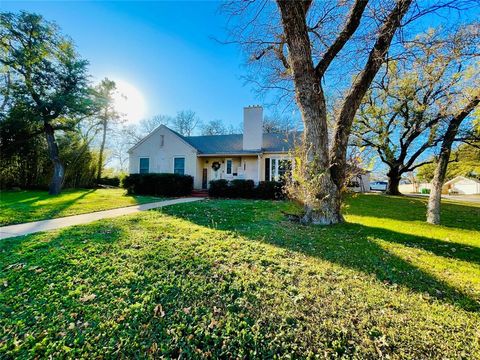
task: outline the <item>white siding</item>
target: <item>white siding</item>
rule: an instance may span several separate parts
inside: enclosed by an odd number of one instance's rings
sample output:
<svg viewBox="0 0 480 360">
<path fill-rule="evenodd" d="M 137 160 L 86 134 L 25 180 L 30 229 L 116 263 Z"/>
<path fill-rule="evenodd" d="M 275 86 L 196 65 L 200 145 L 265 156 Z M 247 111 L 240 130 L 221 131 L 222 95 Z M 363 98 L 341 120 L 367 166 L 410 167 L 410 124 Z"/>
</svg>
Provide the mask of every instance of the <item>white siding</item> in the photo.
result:
<svg viewBox="0 0 480 360">
<path fill-rule="evenodd" d="M 255 184 L 257 184 L 259 180 L 258 171 L 259 173 L 258 158 L 256 157 L 246 157 L 242 158 L 242 164 L 245 168 L 244 173 L 244 178 L 254 180 Z"/>
<path fill-rule="evenodd" d="M 197 159 L 197 177 L 194 184 L 194 187 L 199 189 L 202 185 L 202 172 L 205 167 L 207 170 L 207 185 L 212 180 L 224 179 L 228 180 L 239 179 L 254 180 L 255 183 L 258 183 L 258 168 L 257 155 L 253 156 L 243 157 L 238 156 L 226 157 L 202 157 Z M 232 159 L 232 174 L 226 174 L 226 167 L 227 159 Z M 216 173 L 212 168 L 212 164 L 215 162 L 220 163 L 220 167 Z M 236 176 L 232 175 L 235 173 L 237 174 Z"/>
<path fill-rule="evenodd" d="M 155 131 L 141 142 L 138 146 L 132 149 L 129 154 L 129 174 L 139 173 L 139 159 L 143 157 L 148 157 L 150 161 L 149 173 L 173 173 L 173 162 L 175 157 L 185 157 L 185 175 L 190 175 L 194 177 L 194 182 L 197 183 L 197 173 L 196 175 L 197 163 L 196 150 L 194 149 L 175 134 L 165 127 L 162 126 Z M 162 134 L 164 143 L 161 147 L 162 138 Z"/>
</svg>

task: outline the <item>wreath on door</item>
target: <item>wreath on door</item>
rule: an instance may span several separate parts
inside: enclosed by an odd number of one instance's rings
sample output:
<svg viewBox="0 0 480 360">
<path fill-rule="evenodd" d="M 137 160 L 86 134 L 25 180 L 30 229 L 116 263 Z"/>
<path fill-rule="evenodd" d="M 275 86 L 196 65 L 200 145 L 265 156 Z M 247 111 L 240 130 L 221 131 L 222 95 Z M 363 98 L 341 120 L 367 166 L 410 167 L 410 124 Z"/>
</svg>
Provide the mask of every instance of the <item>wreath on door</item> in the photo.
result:
<svg viewBox="0 0 480 360">
<path fill-rule="evenodd" d="M 215 162 L 212 163 L 212 169 L 215 171 L 219 170 L 221 165 L 220 164 L 220 163 L 215 161 Z"/>
</svg>

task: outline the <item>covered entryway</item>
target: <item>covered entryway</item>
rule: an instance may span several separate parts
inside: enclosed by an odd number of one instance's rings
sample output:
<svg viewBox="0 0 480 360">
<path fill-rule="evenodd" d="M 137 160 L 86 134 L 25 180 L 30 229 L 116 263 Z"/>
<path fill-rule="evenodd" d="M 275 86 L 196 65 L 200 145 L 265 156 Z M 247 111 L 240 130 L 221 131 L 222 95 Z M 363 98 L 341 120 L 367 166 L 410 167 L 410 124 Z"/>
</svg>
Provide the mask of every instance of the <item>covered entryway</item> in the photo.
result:
<svg viewBox="0 0 480 360">
<path fill-rule="evenodd" d="M 199 156 L 199 165 L 202 170 L 202 181 L 201 183 L 202 189 L 207 189 L 210 181 L 223 179 L 228 180 L 243 179 L 253 180 L 256 184 L 259 180 L 259 168 L 258 155 L 255 155 L 249 156 L 234 156 L 236 155 L 222 157 L 216 156 Z"/>
</svg>

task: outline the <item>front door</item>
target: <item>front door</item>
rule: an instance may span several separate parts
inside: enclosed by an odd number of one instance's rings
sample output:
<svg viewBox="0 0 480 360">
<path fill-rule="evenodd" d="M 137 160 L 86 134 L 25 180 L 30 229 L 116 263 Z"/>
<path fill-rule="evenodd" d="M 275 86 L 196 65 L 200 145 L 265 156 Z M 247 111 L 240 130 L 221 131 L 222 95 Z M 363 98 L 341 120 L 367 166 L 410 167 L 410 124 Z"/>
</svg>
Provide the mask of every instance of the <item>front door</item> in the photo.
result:
<svg viewBox="0 0 480 360">
<path fill-rule="evenodd" d="M 207 189 L 207 168 L 203 168 L 202 177 L 202 189 Z"/>
</svg>

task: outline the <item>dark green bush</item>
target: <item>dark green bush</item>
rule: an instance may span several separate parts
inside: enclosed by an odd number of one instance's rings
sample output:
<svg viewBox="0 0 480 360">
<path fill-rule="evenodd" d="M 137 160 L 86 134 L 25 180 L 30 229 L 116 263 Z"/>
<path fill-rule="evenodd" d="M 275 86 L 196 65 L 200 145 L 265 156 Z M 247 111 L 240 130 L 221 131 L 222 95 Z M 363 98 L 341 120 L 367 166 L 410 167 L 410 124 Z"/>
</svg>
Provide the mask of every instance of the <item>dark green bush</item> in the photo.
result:
<svg viewBox="0 0 480 360">
<path fill-rule="evenodd" d="M 99 180 L 98 185 L 104 185 L 118 187 L 120 186 L 120 178 L 118 177 L 104 177 Z"/>
<path fill-rule="evenodd" d="M 283 190 L 283 183 L 278 181 L 261 181 L 255 189 L 255 198 L 262 199 L 273 199 L 277 200 L 284 199 L 285 196 Z"/>
<path fill-rule="evenodd" d="M 131 194 L 143 195 L 162 196 L 183 196 L 190 195 L 193 189 L 193 177 L 187 175 L 183 175 L 167 173 L 151 173 L 149 174 L 133 174 L 126 176 L 123 180 L 122 186 Z"/>
<path fill-rule="evenodd" d="M 234 179 L 236 180 L 234 180 L 230 181 L 228 185 L 229 189 L 229 197 L 234 198 L 251 198 L 253 197 L 254 189 L 255 185 L 253 180 Z"/>
<path fill-rule="evenodd" d="M 284 195 L 282 190 L 283 186 L 283 183 L 274 181 L 262 181 L 255 187 L 253 180 L 244 180 L 238 179 L 230 181 L 223 179 L 219 180 L 214 180 L 210 181 L 209 194 L 210 197 L 221 198 L 241 198 L 274 199 L 283 199 Z"/>
<path fill-rule="evenodd" d="M 208 192 L 210 197 L 229 197 L 230 193 L 228 181 L 224 179 L 219 179 L 221 180 L 213 180 L 209 182 L 209 188 Z"/>
</svg>

